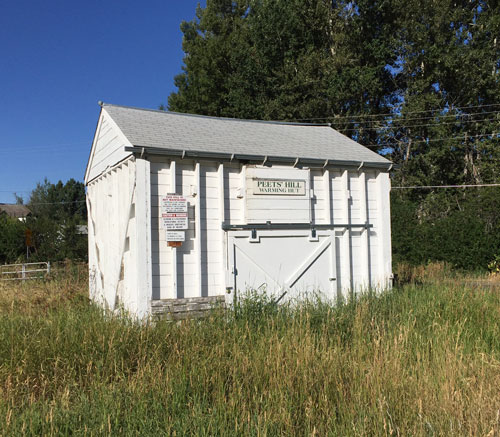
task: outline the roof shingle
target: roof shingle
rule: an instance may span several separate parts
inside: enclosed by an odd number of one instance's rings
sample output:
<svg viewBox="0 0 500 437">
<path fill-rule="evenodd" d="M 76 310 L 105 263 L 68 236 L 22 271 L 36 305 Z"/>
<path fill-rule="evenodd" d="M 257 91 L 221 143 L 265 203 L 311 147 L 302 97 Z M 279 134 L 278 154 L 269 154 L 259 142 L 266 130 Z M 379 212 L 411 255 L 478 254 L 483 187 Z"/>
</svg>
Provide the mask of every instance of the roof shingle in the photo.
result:
<svg viewBox="0 0 500 437">
<path fill-rule="evenodd" d="M 271 122 L 212 117 L 127 107 L 107 104 L 103 104 L 103 107 L 116 123 L 133 146 L 170 150 L 180 150 L 188 152 L 203 152 L 227 154 L 247 154 L 272 157 L 327 160 L 346 162 L 363 162 L 367 164 L 390 165 L 390 161 L 354 141 L 326 125 L 318 125 L 278 122 Z"/>
</svg>

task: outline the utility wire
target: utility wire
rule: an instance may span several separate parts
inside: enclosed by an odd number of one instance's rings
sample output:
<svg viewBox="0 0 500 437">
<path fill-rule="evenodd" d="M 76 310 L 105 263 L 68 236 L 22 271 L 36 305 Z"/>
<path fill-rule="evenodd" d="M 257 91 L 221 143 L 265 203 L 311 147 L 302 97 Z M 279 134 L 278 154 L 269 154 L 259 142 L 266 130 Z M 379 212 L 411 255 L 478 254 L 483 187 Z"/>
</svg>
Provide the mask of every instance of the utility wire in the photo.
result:
<svg viewBox="0 0 500 437">
<path fill-rule="evenodd" d="M 57 147 L 46 146 L 37 148 L 29 149 L 18 149 L 14 148 L 9 150 L 0 150 L 0 155 L 6 155 L 32 153 L 45 153 L 50 152 L 51 154 L 56 153 L 83 153 L 88 154 L 88 150 L 86 149 L 65 148 Z"/>
<path fill-rule="evenodd" d="M 439 185 L 417 186 L 394 186 L 390 188 L 392 189 L 421 189 L 444 188 L 464 188 L 487 187 L 500 187 L 500 183 L 497 183 L 493 184 L 473 184 L 451 185 Z"/>
<path fill-rule="evenodd" d="M 49 146 L 52 147 L 63 147 L 79 145 L 85 144 L 89 144 L 89 141 L 81 140 L 83 141 L 80 141 L 72 143 L 66 143 L 50 144 L 46 145 L 48 146 L 42 146 L 45 147 Z M 36 147 L 34 148 L 38 147 L 35 145 L 31 145 L 33 146 L 24 146 L 29 148 Z M 5 147 L 0 145 L 0 150 L 5 149 L 3 148 Z"/>
<path fill-rule="evenodd" d="M 333 125 L 335 122 L 352 124 L 357 123 L 374 123 L 389 122 L 394 123 L 402 121 L 407 122 L 407 121 L 426 120 L 434 120 L 439 121 L 443 119 L 450 118 L 462 119 L 478 115 L 493 114 L 499 114 L 500 110 L 496 110 L 494 111 L 487 111 L 468 113 L 454 113 L 436 114 L 431 116 L 421 117 L 410 117 L 408 118 L 399 114 L 388 114 L 386 119 L 362 120 L 352 120 L 353 116 L 346 120 L 342 118 L 333 116 L 321 118 L 323 120 L 330 120 Z M 317 120 L 314 118 L 309 119 L 286 119 L 285 121 L 295 122 L 293 121 Z M 438 116 L 440 120 L 437 120 Z"/>
<path fill-rule="evenodd" d="M 290 121 L 323 120 L 339 120 L 343 119 L 364 118 L 387 117 L 393 117 L 399 115 L 394 112 L 388 112 L 386 113 L 345 116 L 335 116 L 333 115 L 329 117 L 314 117 L 299 119 L 294 119 Z M 496 104 L 476 105 L 458 107 L 460 106 L 455 106 L 433 109 L 426 110 L 412 111 L 405 112 L 405 114 L 417 114 L 433 112 L 439 111 L 440 112 L 445 110 L 449 111 L 456 110 L 464 110 L 478 108 L 482 108 L 500 106 L 500 102 Z"/>
<path fill-rule="evenodd" d="M 375 131 L 391 129 L 407 129 L 419 127 L 436 127 L 449 124 L 454 124 L 461 123 L 459 124 L 469 123 L 500 122 L 500 120 L 495 118 L 490 119 L 476 120 L 466 120 L 444 121 L 437 121 L 434 123 L 421 124 L 409 125 L 393 125 L 374 127 L 365 127 L 361 126 L 356 128 L 340 128 L 339 131 L 348 131 L 371 130 L 375 130 Z"/>
<path fill-rule="evenodd" d="M 413 117 L 407 118 L 403 116 L 395 114 L 390 114 L 392 115 L 387 117 L 396 117 L 394 118 L 387 118 L 387 120 L 347 120 L 346 123 L 377 123 L 385 121 L 396 122 L 403 121 L 428 120 L 432 120 L 438 118 L 443 119 L 453 117 L 457 118 L 464 117 L 469 117 L 477 115 L 494 114 L 499 114 L 500 110 L 496 110 L 494 111 L 488 111 L 469 113 L 454 113 L 438 114 L 430 116 L 424 117 Z M 336 117 L 332 116 L 333 117 L 328 118 L 334 122 L 336 121 Z"/>
<path fill-rule="evenodd" d="M 4 153 L 21 152 L 51 151 L 58 150 L 69 152 L 84 151 L 80 148 L 75 148 L 71 146 L 78 146 L 90 143 L 87 141 L 83 141 L 77 143 L 57 144 L 53 144 L 37 145 L 21 147 L 14 147 L 0 146 L 0 154 Z M 87 151 L 87 149 L 84 150 Z"/>
<path fill-rule="evenodd" d="M 62 204 L 67 204 L 84 203 L 87 201 L 83 200 L 81 201 L 70 201 L 52 202 L 33 203 L 28 203 L 23 206 L 47 205 Z"/>
<path fill-rule="evenodd" d="M 412 144 L 419 143 L 425 143 L 438 141 L 453 140 L 458 139 L 462 140 L 465 138 L 463 134 L 462 136 L 450 137 L 446 137 L 429 139 L 419 140 L 411 140 Z M 500 135 L 500 132 L 495 132 L 491 133 L 474 135 L 467 135 L 467 139 L 477 138 L 490 137 L 498 138 L 498 135 Z M 403 142 L 403 140 L 394 138 L 394 142 L 378 143 L 366 146 L 364 147 L 392 146 L 394 146 L 396 142 Z"/>
</svg>

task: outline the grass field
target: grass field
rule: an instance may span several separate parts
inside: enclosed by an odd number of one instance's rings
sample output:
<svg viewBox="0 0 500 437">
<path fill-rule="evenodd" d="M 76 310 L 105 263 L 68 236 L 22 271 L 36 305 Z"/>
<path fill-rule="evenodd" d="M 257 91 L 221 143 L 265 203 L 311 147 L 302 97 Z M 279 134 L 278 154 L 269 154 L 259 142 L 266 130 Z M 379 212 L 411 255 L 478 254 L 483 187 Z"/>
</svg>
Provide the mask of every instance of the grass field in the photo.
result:
<svg viewBox="0 0 500 437">
<path fill-rule="evenodd" d="M 258 297 L 242 305 L 235 316 L 216 313 L 206 320 L 179 323 L 160 322 L 140 325 L 124 317 L 106 315 L 87 301 L 85 272 L 71 270 L 45 283 L 0 284 L 0 429 L 2 435 L 325 435 L 500 435 L 500 289 L 434 269 L 405 274 L 416 281 L 375 298 L 369 295 L 336 307 L 312 303 L 299 308 L 276 308 Z"/>
</svg>

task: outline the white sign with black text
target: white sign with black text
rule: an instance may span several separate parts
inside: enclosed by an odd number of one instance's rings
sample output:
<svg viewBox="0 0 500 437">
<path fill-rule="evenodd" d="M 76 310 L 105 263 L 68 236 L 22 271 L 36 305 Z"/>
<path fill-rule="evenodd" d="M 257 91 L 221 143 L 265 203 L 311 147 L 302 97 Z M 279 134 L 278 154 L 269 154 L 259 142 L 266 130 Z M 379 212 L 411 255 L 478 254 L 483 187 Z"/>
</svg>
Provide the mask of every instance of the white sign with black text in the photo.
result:
<svg viewBox="0 0 500 437">
<path fill-rule="evenodd" d="M 187 200 L 184 196 L 180 195 L 172 194 L 174 195 L 168 195 L 162 198 L 162 212 L 166 213 L 181 212 L 188 212 L 187 205 Z"/>
<path fill-rule="evenodd" d="M 166 237 L 167 241 L 184 241 L 185 237 L 184 232 L 173 232 L 169 237 L 169 231 L 179 231 L 188 229 L 188 209 L 187 200 L 184 196 L 176 194 L 169 194 L 161 199 L 162 213 L 162 224 L 167 233 Z M 183 239 L 175 240 L 176 237 Z"/>
<path fill-rule="evenodd" d="M 166 241 L 169 242 L 173 241 L 176 242 L 184 242 L 185 240 L 185 232 L 183 231 L 166 231 Z"/>
</svg>

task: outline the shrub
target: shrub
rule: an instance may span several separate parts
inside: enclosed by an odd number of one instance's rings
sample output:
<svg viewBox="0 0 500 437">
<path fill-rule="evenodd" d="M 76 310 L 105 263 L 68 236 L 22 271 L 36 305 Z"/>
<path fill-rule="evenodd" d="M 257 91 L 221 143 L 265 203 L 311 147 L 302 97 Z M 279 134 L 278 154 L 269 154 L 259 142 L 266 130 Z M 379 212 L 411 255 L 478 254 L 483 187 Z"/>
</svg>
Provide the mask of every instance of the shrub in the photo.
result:
<svg viewBox="0 0 500 437">
<path fill-rule="evenodd" d="M 23 256 L 25 252 L 25 225 L 17 219 L 11 218 L 4 214 L 0 214 L 0 263 L 7 263 L 16 261 L 18 258 Z"/>
</svg>

